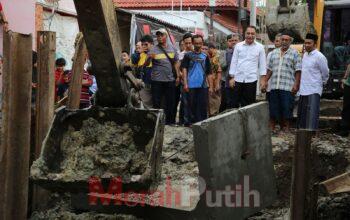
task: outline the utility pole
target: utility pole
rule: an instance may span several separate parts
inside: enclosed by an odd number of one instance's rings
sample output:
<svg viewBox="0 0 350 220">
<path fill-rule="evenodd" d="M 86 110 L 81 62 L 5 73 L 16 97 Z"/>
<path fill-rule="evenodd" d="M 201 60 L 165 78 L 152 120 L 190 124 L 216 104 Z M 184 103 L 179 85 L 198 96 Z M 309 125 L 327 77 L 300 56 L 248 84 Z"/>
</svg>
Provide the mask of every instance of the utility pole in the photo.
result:
<svg viewBox="0 0 350 220">
<path fill-rule="evenodd" d="M 209 0 L 210 14 L 210 42 L 214 42 L 215 41 L 214 32 L 213 21 L 214 9 L 216 5 L 216 1 L 214 0 Z"/>
<path fill-rule="evenodd" d="M 250 25 L 252 26 L 256 26 L 256 0 L 251 0 L 250 3 L 251 3 L 250 14 Z"/>
<path fill-rule="evenodd" d="M 237 16 L 238 14 L 237 21 L 237 33 L 240 34 L 241 20 L 241 0 L 238 0 L 238 7 Z"/>
</svg>

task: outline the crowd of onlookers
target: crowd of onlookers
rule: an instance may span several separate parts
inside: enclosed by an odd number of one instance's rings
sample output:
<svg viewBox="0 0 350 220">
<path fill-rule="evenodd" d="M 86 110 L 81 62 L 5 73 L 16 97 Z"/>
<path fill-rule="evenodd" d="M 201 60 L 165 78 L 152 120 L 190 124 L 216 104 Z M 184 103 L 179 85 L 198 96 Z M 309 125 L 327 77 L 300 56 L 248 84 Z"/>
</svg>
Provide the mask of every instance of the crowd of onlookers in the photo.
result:
<svg viewBox="0 0 350 220">
<path fill-rule="evenodd" d="M 132 71 L 142 87 L 137 90 L 142 107 L 149 108 L 164 109 L 166 117 L 166 124 L 177 124 L 188 126 L 229 109 L 243 107 L 256 102 L 257 89 L 266 94 L 266 98 L 269 103 L 271 131 L 277 132 L 278 124 L 281 131 L 289 130 L 295 104 L 296 96 L 299 96 L 297 126 L 301 128 L 316 130 L 318 126 L 318 122 L 323 85 L 327 82 L 329 75 L 327 60 L 323 54 L 317 50 L 318 35 L 312 34 L 307 34 L 304 45 L 304 52 L 297 51 L 291 47 L 293 41 L 292 34 L 286 31 L 277 35 L 274 42 L 275 48 L 266 55 L 264 46 L 256 41 L 256 28 L 249 25 L 244 34 L 244 41 L 239 34 L 231 34 L 227 36 L 227 48 L 223 51 L 217 50 L 215 43 L 205 41 L 201 35 L 186 33 L 179 43 L 179 51 L 169 40 L 169 35 L 167 29 L 160 29 L 156 31 L 156 40 L 150 35 L 144 35 L 136 45 L 136 49 L 131 55 L 126 51 L 122 51 L 121 58 L 122 65 Z M 56 102 L 66 96 L 72 72 L 64 70 L 66 62 L 61 58 L 56 60 L 55 82 L 56 88 Z M 94 94 L 97 90 L 96 80 L 92 73 L 90 64 L 86 66 L 83 76 L 81 99 L 81 109 L 90 106 Z M 349 67 L 344 77 L 344 90 L 343 133 L 347 134 L 349 127 L 349 90 L 350 86 Z"/>
</svg>

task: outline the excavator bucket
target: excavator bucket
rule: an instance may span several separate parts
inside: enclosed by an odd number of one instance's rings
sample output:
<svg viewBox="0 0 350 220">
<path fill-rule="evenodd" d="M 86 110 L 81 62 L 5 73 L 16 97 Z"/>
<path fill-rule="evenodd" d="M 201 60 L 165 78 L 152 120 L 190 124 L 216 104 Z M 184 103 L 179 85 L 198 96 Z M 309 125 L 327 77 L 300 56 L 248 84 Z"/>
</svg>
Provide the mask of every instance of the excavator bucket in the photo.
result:
<svg viewBox="0 0 350 220">
<path fill-rule="evenodd" d="M 92 69 L 97 80 L 98 90 L 96 99 L 98 104 L 89 109 L 70 111 L 64 108 L 59 110 L 56 114 L 53 123 L 47 136 L 43 143 L 40 158 L 33 165 L 31 169 L 31 179 L 49 189 L 56 191 L 88 192 L 92 177 L 108 182 L 116 178 L 123 183 L 123 188 L 146 189 L 159 177 L 161 168 L 160 158 L 162 150 L 164 126 L 164 114 L 162 110 L 146 110 L 136 109 L 128 105 L 130 87 L 126 80 L 128 74 L 124 74 L 120 65 L 121 46 L 116 13 L 112 0 L 74 0 L 78 16 L 79 26 L 83 33 L 92 65 Z"/>
<path fill-rule="evenodd" d="M 312 22 L 310 20 L 308 6 L 307 4 L 301 4 L 297 5 L 293 4 L 290 4 L 286 1 L 280 0 L 280 5 L 276 6 L 272 6 L 268 7 L 268 11 L 266 15 L 266 20 L 267 32 L 270 40 L 274 41 L 275 36 L 279 33 L 281 33 L 287 29 L 292 35 L 294 39 L 294 43 L 303 43 L 305 37 L 307 33 L 311 32 L 315 32 Z"/>
</svg>

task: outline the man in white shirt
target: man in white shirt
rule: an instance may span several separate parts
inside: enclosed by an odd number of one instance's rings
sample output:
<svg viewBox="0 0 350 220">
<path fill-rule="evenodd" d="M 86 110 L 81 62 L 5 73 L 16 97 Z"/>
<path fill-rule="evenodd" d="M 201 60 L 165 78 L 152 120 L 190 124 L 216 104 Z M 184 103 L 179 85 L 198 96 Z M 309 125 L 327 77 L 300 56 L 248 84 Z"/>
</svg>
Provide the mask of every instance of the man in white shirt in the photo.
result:
<svg viewBox="0 0 350 220">
<path fill-rule="evenodd" d="M 320 99 L 322 94 L 323 86 L 328 80 L 329 76 L 328 62 L 325 56 L 320 52 L 316 49 L 317 45 L 318 36 L 314 34 L 307 34 L 304 45 L 306 51 L 304 54 L 302 61 L 302 71 L 300 85 L 300 96 L 298 108 L 298 129 L 307 129 L 316 130 L 318 129 L 318 125 L 320 106 Z"/>
<path fill-rule="evenodd" d="M 253 26 L 248 26 L 245 33 L 245 41 L 238 43 L 235 47 L 233 55 L 229 72 L 230 79 L 229 83 L 230 87 L 234 89 L 234 95 L 232 98 L 233 108 L 237 108 L 249 105 L 256 101 L 256 89 L 257 85 L 258 77 L 262 77 L 261 84 L 262 88 L 266 87 L 265 77 L 266 73 L 266 57 L 264 47 L 259 43 L 255 41 L 256 32 L 256 28 Z"/>
</svg>

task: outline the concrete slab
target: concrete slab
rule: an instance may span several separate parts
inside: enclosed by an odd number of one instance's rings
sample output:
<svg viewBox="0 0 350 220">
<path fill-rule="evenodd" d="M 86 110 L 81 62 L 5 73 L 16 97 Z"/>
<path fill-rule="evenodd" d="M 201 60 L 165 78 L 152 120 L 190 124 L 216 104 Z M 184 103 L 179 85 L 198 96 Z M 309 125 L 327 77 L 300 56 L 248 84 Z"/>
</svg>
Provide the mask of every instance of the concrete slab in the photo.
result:
<svg viewBox="0 0 350 220">
<path fill-rule="evenodd" d="M 243 219 L 257 212 L 267 206 L 271 205 L 276 198 L 276 185 L 275 174 L 273 166 L 271 134 L 268 124 L 269 118 L 267 102 L 261 102 L 238 110 L 234 110 L 193 125 L 193 130 L 195 146 L 195 153 L 199 168 L 199 174 L 206 182 L 206 191 L 201 195 L 201 199 L 196 209 L 200 213 L 207 219 Z"/>
</svg>

